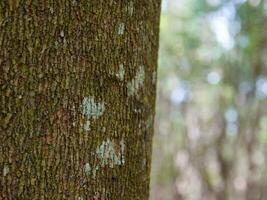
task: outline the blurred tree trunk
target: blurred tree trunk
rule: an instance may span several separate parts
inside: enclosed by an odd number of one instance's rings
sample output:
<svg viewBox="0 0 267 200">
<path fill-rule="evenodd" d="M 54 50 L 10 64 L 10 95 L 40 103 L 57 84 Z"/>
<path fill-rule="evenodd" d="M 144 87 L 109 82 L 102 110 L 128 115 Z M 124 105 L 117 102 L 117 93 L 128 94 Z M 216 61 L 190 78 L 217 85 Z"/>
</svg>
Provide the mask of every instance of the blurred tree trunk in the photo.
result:
<svg viewBox="0 0 267 200">
<path fill-rule="evenodd" d="M 35 1 L 5 0 L 0 2 L 0 62 L 1 106 L 0 163 L 0 199 L 143 199 L 148 199 L 151 149 L 155 99 L 155 86 L 160 6 L 160 0 L 105 1 L 99 0 L 88 1 L 84 0 Z"/>
</svg>

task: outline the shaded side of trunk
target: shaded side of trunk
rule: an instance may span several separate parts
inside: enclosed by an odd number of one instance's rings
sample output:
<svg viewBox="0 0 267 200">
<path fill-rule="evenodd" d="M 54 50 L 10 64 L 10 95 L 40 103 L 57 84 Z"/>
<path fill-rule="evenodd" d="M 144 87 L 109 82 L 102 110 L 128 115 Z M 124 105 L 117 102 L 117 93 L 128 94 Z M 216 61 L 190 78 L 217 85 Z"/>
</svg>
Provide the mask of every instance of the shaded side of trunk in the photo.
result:
<svg viewBox="0 0 267 200">
<path fill-rule="evenodd" d="M 156 68 L 158 44 L 158 28 L 160 8 L 160 0 L 140 1 L 136 0 L 110 1 L 95 0 L 91 1 L 84 0 L 36 1 L 5 0 L 0 2 L 0 73 L 1 95 L 0 172 L 0 199 L 143 199 L 147 199 L 149 192 L 149 180 L 155 97 Z"/>
</svg>

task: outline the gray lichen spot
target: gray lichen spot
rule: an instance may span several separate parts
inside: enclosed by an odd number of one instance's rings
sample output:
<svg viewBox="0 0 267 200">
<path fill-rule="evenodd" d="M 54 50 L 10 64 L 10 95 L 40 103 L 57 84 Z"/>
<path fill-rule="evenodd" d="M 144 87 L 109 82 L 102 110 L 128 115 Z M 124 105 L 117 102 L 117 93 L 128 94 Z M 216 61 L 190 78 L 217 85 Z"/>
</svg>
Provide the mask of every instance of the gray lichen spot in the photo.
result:
<svg viewBox="0 0 267 200">
<path fill-rule="evenodd" d="M 96 119 L 102 115 L 104 115 L 103 114 L 105 110 L 105 104 L 101 102 L 101 103 L 96 103 L 93 97 L 86 97 L 83 99 L 82 106 L 82 111 L 83 115 L 85 115 L 88 119 L 90 118 L 94 118 Z"/>
<path fill-rule="evenodd" d="M 49 10 L 52 15 L 54 13 L 54 9 L 51 7 L 50 6 Z"/>
<path fill-rule="evenodd" d="M 90 122 L 91 121 L 87 120 L 84 125 L 84 130 L 86 131 L 90 131 L 91 130 L 90 127 Z"/>
<path fill-rule="evenodd" d="M 125 149 L 125 144 L 123 138 L 120 142 L 120 146 L 122 154 L 121 158 L 121 162 L 123 166 L 125 163 L 124 153 Z"/>
<path fill-rule="evenodd" d="M 127 83 L 127 86 L 128 96 L 136 95 L 139 89 L 143 86 L 145 77 L 145 73 L 144 66 L 142 65 L 140 65 L 133 80 L 132 81 Z"/>
<path fill-rule="evenodd" d="M 94 167 L 92 171 L 93 177 L 95 180 L 96 176 L 96 172 L 98 171 L 99 167 L 97 166 L 95 167 Z"/>
<path fill-rule="evenodd" d="M 131 15 L 132 17 L 134 8 L 133 1 L 130 1 L 127 6 L 127 11 L 130 17 Z"/>
<path fill-rule="evenodd" d="M 123 23 L 119 23 L 118 28 L 118 33 L 119 35 L 123 35 L 125 30 L 125 24 Z"/>
<path fill-rule="evenodd" d="M 77 199 L 78 200 L 84 200 L 84 198 L 79 196 Z"/>
<path fill-rule="evenodd" d="M 86 176 L 88 176 L 90 174 L 91 170 L 90 164 L 88 163 L 86 163 L 83 168 L 83 171 Z"/>
<path fill-rule="evenodd" d="M 102 129 L 102 133 L 103 131 L 105 134 L 106 130 L 106 127 L 103 127 Z"/>
<path fill-rule="evenodd" d="M 60 33 L 60 35 L 63 39 L 64 35 L 64 33 L 63 29 Z"/>
<path fill-rule="evenodd" d="M 76 125 L 76 123 L 74 122 L 72 124 L 74 128 Z"/>
<path fill-rule="evenodd" d="M 125 146 L 123 140 L 120 141 L 119 145 L 118 145 L 114 142 L 109 140 L 108 138 L 107 140 L 102 142 L 102 143 L 96 150 L 96 154 L 100 161 L 100 163 L 101 167 L 108 166 L 111 168 L 112 168 L 116 165 L 123 165 L 125 162 L 124 156 L 124 152 Z"/>
<path fill-rule="evenodd" d="M 119 70 L 117 74 L 115 75 L 122 81 L 123 81 L 125 73 L 125 70 L 123 64 L 120 64 L 119 66 Z"/>
<path fill-rule="evenodd" d="M 6 176 L 9 172 L 9 166 L 8 165 L 4 165 L 3 172 L 3 176 Z"/>
</svg>

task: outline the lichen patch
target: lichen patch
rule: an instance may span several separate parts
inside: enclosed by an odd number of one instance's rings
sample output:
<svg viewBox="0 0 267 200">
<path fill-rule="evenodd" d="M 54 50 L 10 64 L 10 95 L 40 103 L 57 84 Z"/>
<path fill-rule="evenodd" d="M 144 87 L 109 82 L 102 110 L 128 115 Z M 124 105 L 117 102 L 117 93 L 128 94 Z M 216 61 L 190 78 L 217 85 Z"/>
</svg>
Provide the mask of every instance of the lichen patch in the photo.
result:
<svg viewBox="0 0 267 200">
<path fill-rule="evenodd" d="M 63 39 L 64 35 L 65 35 L 63 29 L 60 33 L 60 35 Z"/>
<path fill-rule="evenodd" d="M 105 109 L 105 104 L 102 102 L 95 102 L 94 97 L 92 97 L 88 96 L 90 97 L 85 97 L 82 102 L 82 111 L 83 115 L 87 117 L 88 119 L 92 118 L 96 119 L 100 117 L 104 113 Z"/>
<path fill-rule="evenodd" d="M 90 175 L 91 171 L 91 168 L 89 163 L 86 163 L 83 168 L 83 171 L 86 176 Z"/>
<path fill-rule="evenodd" d="M 118 28 L 118 33 L 119 35 L 123 35 L 125 30 L 125 24 L 123 23 L 119 23 Z"/>
<path fill-rule="evenodd" d="M 90 126 L 90 122 L 91 121 L 87 120 L 84 125 L 84 130 L 86 131 L 90 131 L 91 130 Z"/>
<path fill-rule="evenodd" d="M 127 83 L 127 88 L 128 96 L 132 96 L 137 94 L 138 90 L 143 86 L 145 77 L 145 72 L 143 64 L 142 66 L 141 64 L 137 70 L 135 77 L 131 81 Z"/>
<path fill-rule="evenodd" d="M 134 8 L 133 1 L 129 1 L 128 5 L 127 6 L 127 11 L 130 17 L 131 16 L 133 15 Z"/>
<path fill-rule="evenodd" d="M 117 78 L 119 78 L 122 82 L 124 79 L 125 71 L 124 66 L 125 65 L 121 64 L 119 66 L 119 70 L 117 74 L 116 73 Z"/>
<path fill-rule="evenodd" d="M 94 167 L 92 171 L 93 176 L 94 180 L 96 178 L 96 174 L 99 169 L 99 167 L 97 166 L 95 167 Z"/>
<path fill-rule="evenodd" d="M 4 165 L 3 172 L 3 176 L 6 176 L 9 172 L 9 166 L 8 165 Z"/>
<path fill-rule="evenodd" d="M 119 144 L 116 144 L 116 142 L 109 140 L 111 139 L 106 139 L 108 140 L 102 142 L 102 143 L 96 150 L 96 154 L 100 162 L 101 167 L 108 166 L 111 168 L 112 168 L 116 165 L 124 165 L 125 161 L 124 156 L 124 151 L 125 147 L 124 142 L 122 139 Z"/>
</svg>

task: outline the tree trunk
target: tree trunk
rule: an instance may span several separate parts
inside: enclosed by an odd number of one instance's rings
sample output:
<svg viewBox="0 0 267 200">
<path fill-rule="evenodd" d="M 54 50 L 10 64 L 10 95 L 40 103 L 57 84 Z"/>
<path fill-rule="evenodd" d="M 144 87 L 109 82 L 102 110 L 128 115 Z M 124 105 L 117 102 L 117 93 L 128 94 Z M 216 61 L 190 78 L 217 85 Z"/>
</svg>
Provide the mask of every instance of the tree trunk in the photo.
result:
<svg viewBox="0 0 267 200">
<path fill-rule="evenodd" d="M 1 101 L 0 168 L 0 199 L 25 199 L 34 200 L 75 199 L 79 200 L 90 199 L 118 200 L 123 199 L 148 199 L 151 152 L 155 99 L 155 90 L 159 24 L 160 0 L 143 1 L 139 0 L 106 1 L 100 0 L 61 0 L 57 1 L 19 0 L 1 0 L 0 5 L 0 68 Z"/>
</svg>

